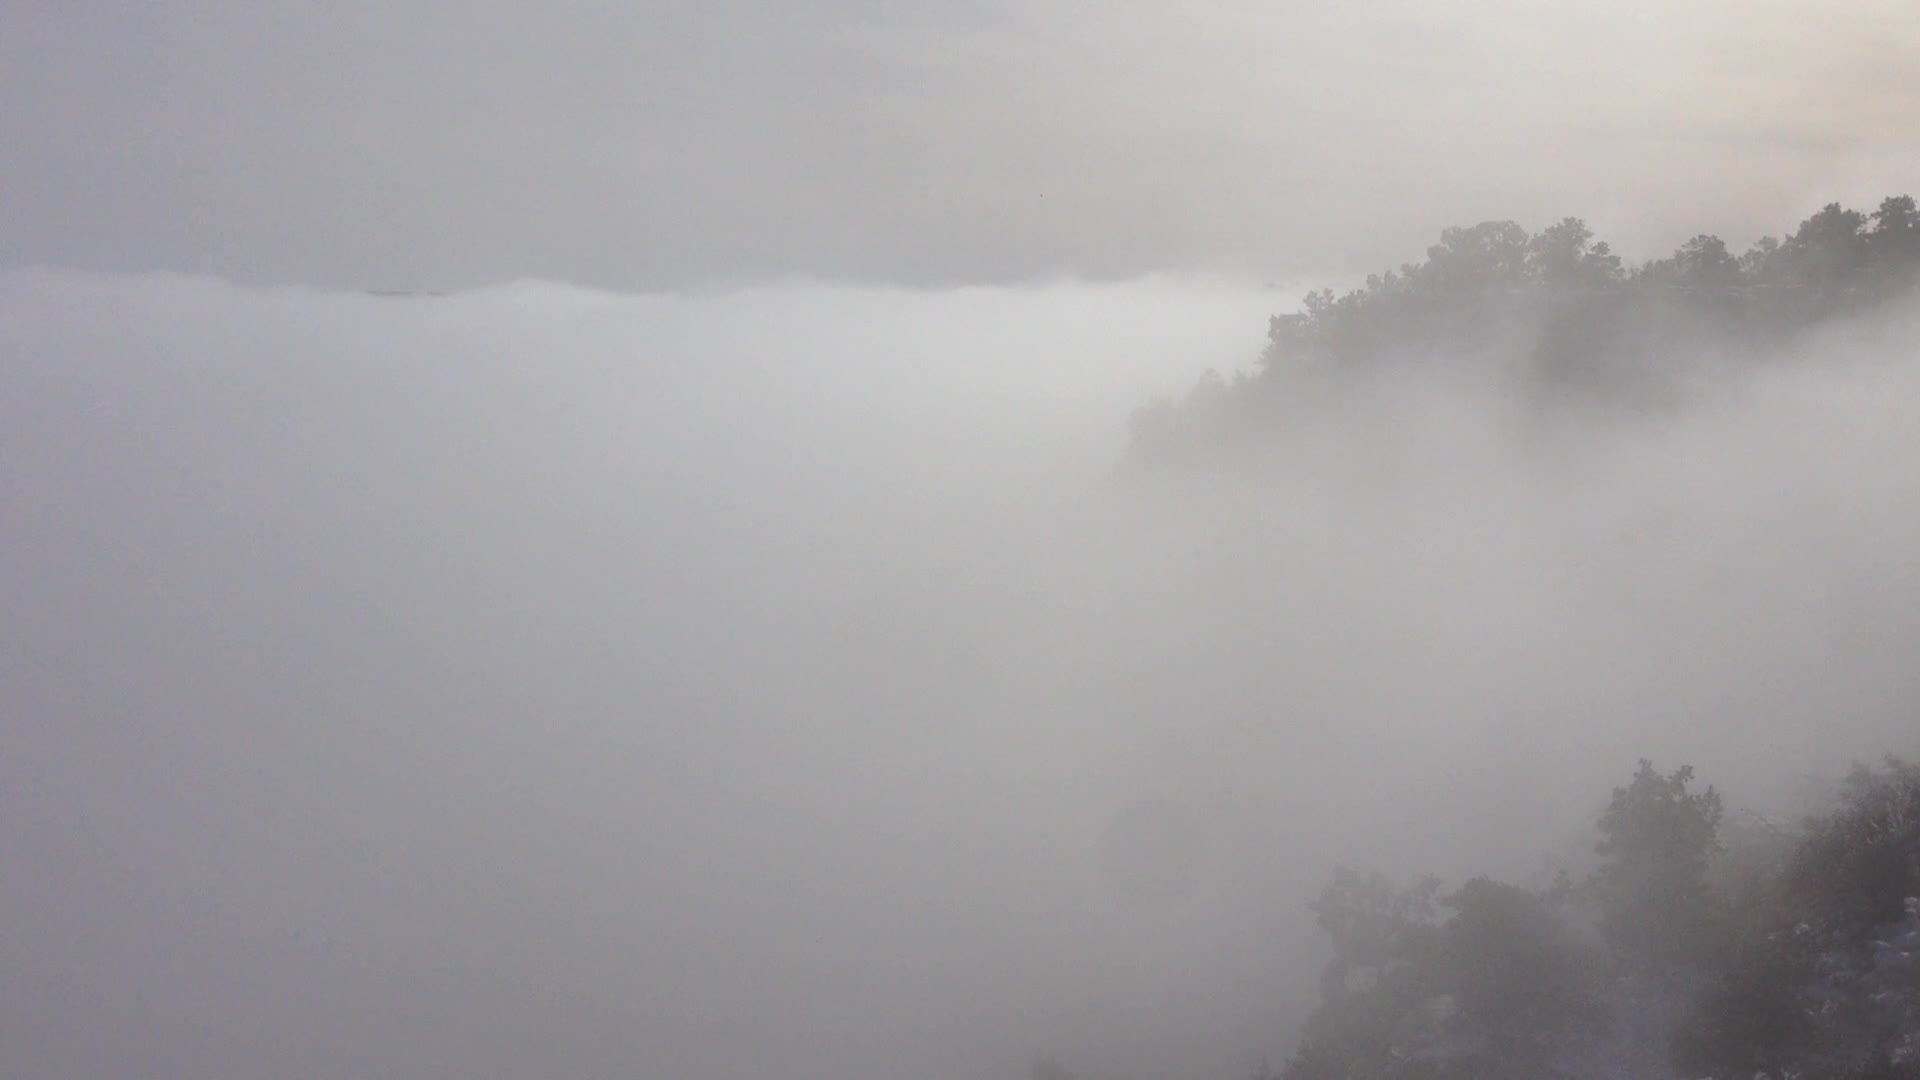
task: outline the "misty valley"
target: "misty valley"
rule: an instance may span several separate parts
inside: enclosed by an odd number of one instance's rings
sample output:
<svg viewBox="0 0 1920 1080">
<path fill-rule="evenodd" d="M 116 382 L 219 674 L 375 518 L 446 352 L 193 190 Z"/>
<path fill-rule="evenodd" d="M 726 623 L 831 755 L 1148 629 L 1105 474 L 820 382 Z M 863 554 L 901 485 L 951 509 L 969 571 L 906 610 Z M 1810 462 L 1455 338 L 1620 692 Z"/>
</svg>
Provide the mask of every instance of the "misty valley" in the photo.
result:
<svg viewBox="0 0 1920 1080">
<path fill-rule="evenodd" d="M 1903 195 L 1863 212 L 1833 204 L 1741 254 L 1709 234 L 1636 264 L 1571 217 L 1533 233 L 1507 220 L 1445 230 L 1423 258 L 1300 304 L 1236 277 L 1186 274 L 928 288 L 801 281 L 628 294 L 529 280 L 425 296 L 237 283 L 184 274 L 0 268 L 0 596 L 0 841 L 6 974 L 0 1068 L 8 1077 L 783 1077 L 1049 1080 L 1920 1077 L 1920 211 Z"/>
</svg>

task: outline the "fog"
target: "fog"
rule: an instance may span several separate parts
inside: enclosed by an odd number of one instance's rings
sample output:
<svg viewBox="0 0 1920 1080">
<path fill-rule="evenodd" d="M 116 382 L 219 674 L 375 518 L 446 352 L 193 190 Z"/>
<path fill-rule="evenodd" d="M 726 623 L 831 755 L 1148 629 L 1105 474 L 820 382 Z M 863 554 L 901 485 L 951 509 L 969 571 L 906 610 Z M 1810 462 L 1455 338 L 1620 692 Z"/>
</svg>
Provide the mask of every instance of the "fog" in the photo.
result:
<svg viewBox="0 0 1920 1080">
<path fill-rule="evenodd" d="M 206 272 L 238 280 L 345 288 L 461 289 L 531 276 L 623 289 L 735 283 L 793 274 L 928 284 L 1007 282 L 1055 272 L 1113 279 L 1172 269 L 1238 270 L 1258 279 L 1371 272 L 1416 252 L 1445 223 L 1581 214 L 1632 258 L 1655 257 L 1697 230 L 1719 234 L 1737 249 L 1832 198 L 1855 204 L 1904 187 L 1920 170 L 1920 25 L 1908 0 L 1368 0 L 1213 0 L 1172 10 L 1157 0 L 717 0 L 713 2 L 452 0 L 247 4 L 214 0 L 12 0 L 1 7 L 0 116 L 0 265 Z"/>
<path fill-rule="evenodd" d="M 1305 386 L 1293 418 L 1256 457 L 1182 473 L 1127 463 L 1126 416 L 1153 396 L 1253 362 L 1278 294 L 1224 280 L 1171 277 L 927 291 L 808 284 L 623 296 L 527 282 L 439 298 L 252 289 L 196 277 L 0 274 L 0 596 L 1 1073 L 21 1077 L 1017 1078 L 1045 1054 L 1092 1078 L 1231 1077 L 1288 1051 L 1324 959 L 1304 904 L 1335 864 L 1521 875 L 1584 850 L 1594 811 L 1640 756 L 1693 764 L 1740 806 L 1782 807 L 1851 758 L 1910 748 L 1920 684 L 1920 456 L 1920 321 L 1910 313 L 1827 328 L 1769 364 L 1703 357 L 1661 407 L 1551 406 L 1499 374 L 1401 374 Z"/>
</svg>

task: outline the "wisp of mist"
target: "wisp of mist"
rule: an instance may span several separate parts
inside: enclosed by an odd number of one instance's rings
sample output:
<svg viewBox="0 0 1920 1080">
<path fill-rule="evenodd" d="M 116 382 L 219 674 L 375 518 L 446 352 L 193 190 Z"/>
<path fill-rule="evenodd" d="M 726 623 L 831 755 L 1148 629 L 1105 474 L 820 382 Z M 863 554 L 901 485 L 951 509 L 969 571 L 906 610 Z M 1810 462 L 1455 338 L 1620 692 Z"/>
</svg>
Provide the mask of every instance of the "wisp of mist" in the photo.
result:
<svg viewBox="0 0 1920 1080">
<path fill-rule="evenodd" d="M 1920 643 L 1920 321 L 1908 314 L 1828 328 L 1766 365 L 1709 362 L 1665 408 L 1547 407 L 1506 379 L 1460 375 L 1446 364 L 1321 391 L 1254 455 L 1176 468 L 1127 459 L 1128 413 L 1210 369 L 1250 368 L 1282 292 L 1194 279 L 917 291 L 792 284 L 731 292 L 619 296 L 539 284 L 407 299 L 233 287 L 207 279 L 0 273 L 0 716 L 0 928 L 5 928 L 0 1057 L 17 1076 L 521 1078 L 1019 1078 L 1044 1054 L 1092 1077 L 1233 1076 L 1286 1051 L 1324 961 L 1305 904 L 1337 861 L 1401 872 L 1517 874 L 1581 853 L 1595 807 L 1641 756 L 1694 765 L 1739 805 L 1787 806 L 1810 778 L 1912 742 Z"/>
</svg>

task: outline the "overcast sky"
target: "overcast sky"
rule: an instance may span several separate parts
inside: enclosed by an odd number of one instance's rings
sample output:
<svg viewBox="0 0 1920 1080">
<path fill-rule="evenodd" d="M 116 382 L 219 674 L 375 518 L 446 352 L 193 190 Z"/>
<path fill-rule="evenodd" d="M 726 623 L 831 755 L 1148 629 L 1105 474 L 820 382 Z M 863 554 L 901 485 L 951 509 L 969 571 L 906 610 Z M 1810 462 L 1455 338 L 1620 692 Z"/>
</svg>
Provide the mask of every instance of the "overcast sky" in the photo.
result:
<svg viewBox="0 0 1920 1080">
<path fill-rule="evenodd" d="M 1355 273 L 1416 257 L 1442 226 L 1504 216 L 1532 225 L 1580 214 L 1632 255 L 1658 254 L 1703 227 L 1739 246 L 1796 222 L 1829 198 L 1867 204 L 1920 176 L 1920 24 L 1909 0 L 1655 0 L 1318 2 L 1230 0 L 1178 5 L 1140 0 L 716 0 L 709 2 L 398 0 L 245 4 L 216 0 L 3 0 L 0 20 L 0 259 L 11 265 L 208 272 L 247 282 L 448 289 L 530 276 L 618 288 L 704 286 L 789 275 L 934 284 L 1220 268 L 1278 277 Z"/>
</svg>

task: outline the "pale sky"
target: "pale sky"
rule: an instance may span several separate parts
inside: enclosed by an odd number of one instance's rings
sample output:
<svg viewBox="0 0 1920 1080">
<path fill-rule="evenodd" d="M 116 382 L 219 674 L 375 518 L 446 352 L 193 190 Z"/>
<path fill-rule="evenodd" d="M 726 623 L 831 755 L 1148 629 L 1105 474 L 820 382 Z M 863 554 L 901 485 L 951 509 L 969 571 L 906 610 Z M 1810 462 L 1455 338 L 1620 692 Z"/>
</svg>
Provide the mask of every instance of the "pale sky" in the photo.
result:
<svg viewBox="0 0 1920 1080">
<path fill-rule="evenodd" d="M 7 265 L 206 272 L 245 282 L 448 289 L 529 277 L 616 288 L 707 286 L 788 277 L 936 284 L 1214 269 L 1279 278 L 1360 273 L 1417 257 L 1443 226 L 1504 217 L 1532 226 L 1579 214 L 1631 256 L 1658 255 L 1696 231 L 1716 231 L 1737 249 L 1835 199 L 1867 206 L 1920 177 L 1920 20 L 1909 0 L 1657 0 L 1151 3 L 1146 0 L 722 0 L 700 3 L 462 0 L 283 2 L 3 0 L 0 12 L 0 261 Z"/>
</svg>

